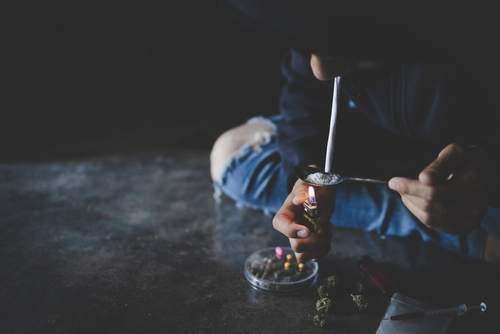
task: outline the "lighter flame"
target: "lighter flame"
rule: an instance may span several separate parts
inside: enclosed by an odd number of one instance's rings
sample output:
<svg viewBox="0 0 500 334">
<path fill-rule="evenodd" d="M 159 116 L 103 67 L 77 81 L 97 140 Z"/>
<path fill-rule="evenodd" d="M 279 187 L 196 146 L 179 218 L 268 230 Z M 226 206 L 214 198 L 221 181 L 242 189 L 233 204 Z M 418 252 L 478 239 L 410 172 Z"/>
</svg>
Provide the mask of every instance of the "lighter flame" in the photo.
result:
<svg viewBox="0 0 500 334">
<path fill-rule="evenodd" d="M 309 196 L 309 201 L 311 205 L 315 205 L 316 203 L 316 198 L 314 188 L 311 186 L 310 185 L 308 190 Z"/>
</svg>

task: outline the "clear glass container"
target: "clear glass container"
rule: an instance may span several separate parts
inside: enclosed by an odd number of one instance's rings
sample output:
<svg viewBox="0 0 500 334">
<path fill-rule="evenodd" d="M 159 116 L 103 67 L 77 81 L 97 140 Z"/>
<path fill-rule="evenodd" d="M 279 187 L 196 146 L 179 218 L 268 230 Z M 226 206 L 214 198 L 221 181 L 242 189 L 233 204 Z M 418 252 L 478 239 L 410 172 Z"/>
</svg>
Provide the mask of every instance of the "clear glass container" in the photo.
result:
<svg viewBox="0 0 500 334">
<path fill-rule="evenodd" d="M 244 269 L 245 276 L 251 287 L 257 290 L 275 294 L 295 294 L 306 290 L 315 284 L 318 276 L 318 264 L 312 261 L 308 261 L 304 263 L 297 263 L 294 253 L 290 247 L 271 247 L 254 252 L 245 260 Z"/>
</svg>

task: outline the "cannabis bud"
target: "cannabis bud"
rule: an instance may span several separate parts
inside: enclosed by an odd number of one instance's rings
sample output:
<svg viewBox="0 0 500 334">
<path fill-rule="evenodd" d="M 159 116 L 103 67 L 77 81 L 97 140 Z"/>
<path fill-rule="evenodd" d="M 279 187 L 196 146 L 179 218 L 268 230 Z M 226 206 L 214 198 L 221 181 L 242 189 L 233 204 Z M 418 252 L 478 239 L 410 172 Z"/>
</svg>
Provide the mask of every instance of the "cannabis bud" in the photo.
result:
<svg viewBox="0 0 500 334">
<path fill-rule="evenodd" d="M 327 313 L 329 308 L 331 304 L 331 300 L 328 298 L 320 298 L 316 303 L 316 309 L 320 312 Z"/>
<path fill-rule="evenodd" d="M 357 306 L 359 311 L 367 309 L 370 305 L 369 301 L 367 297 L 363 295 L 355 295 L 351 294 L 352 298 L 354 302 Z"/>
<path fill-rule="evenodd" d="M 328 292 L 328 288 L 324 285 L 320 285 L 317 290 L 320 298 L 324 298 L 329 296 Z"/>
<path fill-rule="evenodd" d="M 355 288 L 358 294 L 362 294 L 366 292 L 367 288 L 366 285 L 361 282 L 357 281 L 355 285 Z"/>
<path fill-rule="evenodd" d="M 320 327 L 324 327 L 324 326 L 326 323 L 326 321 L 323 315 L 319 314 L 317 315 L 315 315 L 313 320 L 314 324 Z"/>
<path fill-rule="evenodd" d="M 333 288 L 338 286 L 339 284 L 339 279 L 337 276 L 333 275 L 328 277 L 327 277 L 323 280 L 323 284 L 328 288 Z"/>
</svg>

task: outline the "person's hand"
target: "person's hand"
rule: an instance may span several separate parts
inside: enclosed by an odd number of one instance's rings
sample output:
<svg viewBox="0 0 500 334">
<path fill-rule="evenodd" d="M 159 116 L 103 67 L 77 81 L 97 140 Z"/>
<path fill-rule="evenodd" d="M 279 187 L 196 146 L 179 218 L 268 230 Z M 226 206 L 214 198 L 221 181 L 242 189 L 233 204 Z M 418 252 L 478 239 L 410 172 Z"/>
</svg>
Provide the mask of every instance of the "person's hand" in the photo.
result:
<svg viewBox="0 0 500 334">
<path fill-rule="evenodd" d="M 297 261 L 302 262 L 309 260 L 317 261 L 327 255 L 331 248 L 332 226 L 329 221 L 333 212 L 335 187 L 315 187 L 316 197 L 320 214 L 321 226 L 319 230 L 315 233 L 309 230 L 310 229 L 303 225 L 305 221 L 302 203 L 308 198 L 308 191 L 309 185 L 300 180 L 298 180 L 282 206 L 273 219 L 273 227 L 278 231 L 282 233 L 289 238 L 290 244 L 296 255 Z"/>
<path fill-rule="evenodd" d="M 488 186 L 481 174 L 482 166 L 478 164 L 480 160 L 475 158 L 471 151 L 454 144 L 450 144 L 441 151 L 437 159 L 425 168 L 419 175 L 418 180 L 398 177 L 392 178 L 389 182 L 389 187 L 400 193 L 404 205 L 426 226 L 441 232 L 452 234 L 460 234 L 467 233 L 480 225 L 488 207 Z"/>
</svg>

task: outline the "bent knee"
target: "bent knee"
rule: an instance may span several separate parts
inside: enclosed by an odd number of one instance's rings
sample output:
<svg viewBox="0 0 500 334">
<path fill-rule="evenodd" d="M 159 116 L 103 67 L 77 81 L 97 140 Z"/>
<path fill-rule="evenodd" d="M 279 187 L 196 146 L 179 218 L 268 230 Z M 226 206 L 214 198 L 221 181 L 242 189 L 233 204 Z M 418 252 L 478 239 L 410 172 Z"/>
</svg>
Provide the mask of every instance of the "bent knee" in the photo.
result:
<svg viewBox="0 0 500 334">
<path fill-rule="evenodd" d="M 242 148 L 248 145 L 252 147 L 255 147 L 269 141 L 275 133 L 275 126 L 270 122 L 264 119 L 260 119 L 255 121 L 249 122 L 228 130 L 218 137 L 213 146 L 210 157 L 211 166 L 210 164 L 211 176 L 214 181 L 220 181 L 226 165 L 230 160 L 240 152 Z"/>
</svg>

